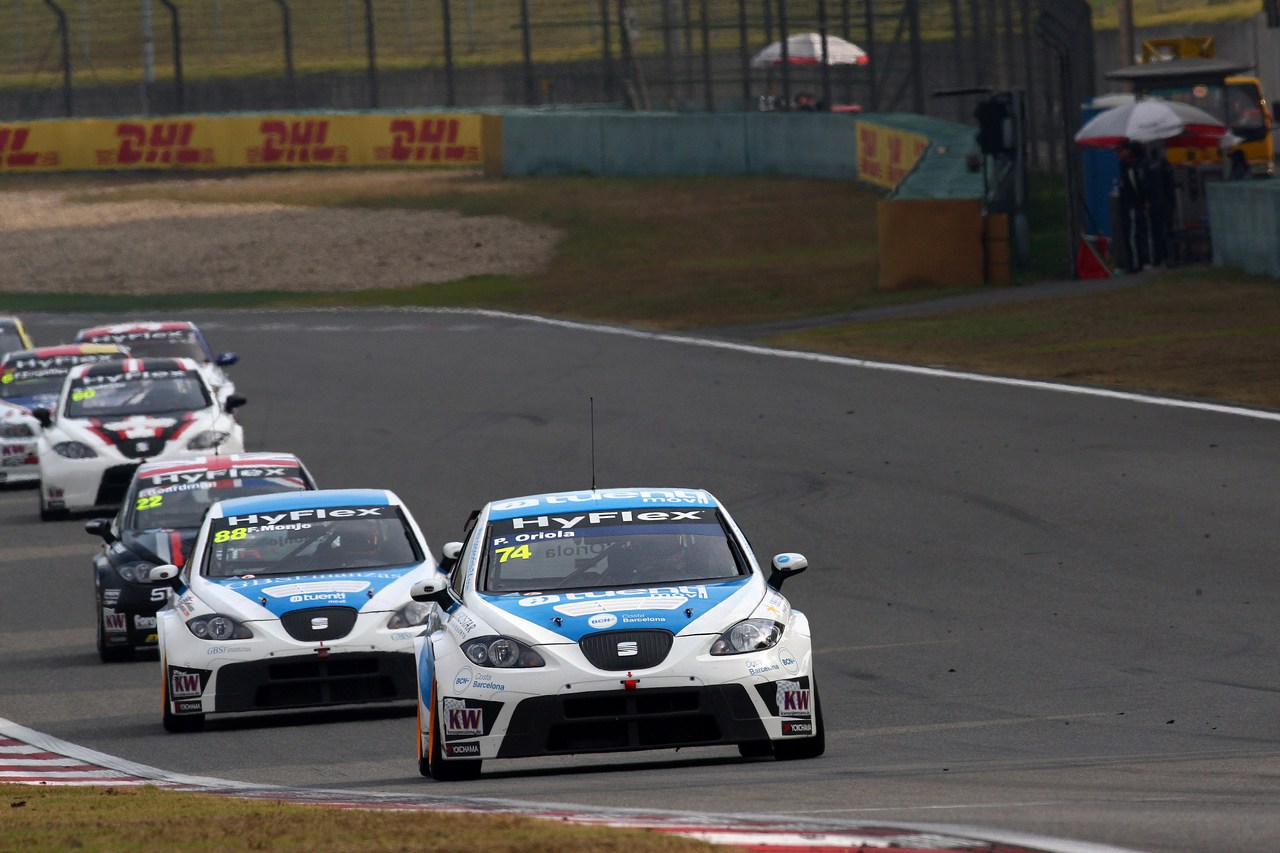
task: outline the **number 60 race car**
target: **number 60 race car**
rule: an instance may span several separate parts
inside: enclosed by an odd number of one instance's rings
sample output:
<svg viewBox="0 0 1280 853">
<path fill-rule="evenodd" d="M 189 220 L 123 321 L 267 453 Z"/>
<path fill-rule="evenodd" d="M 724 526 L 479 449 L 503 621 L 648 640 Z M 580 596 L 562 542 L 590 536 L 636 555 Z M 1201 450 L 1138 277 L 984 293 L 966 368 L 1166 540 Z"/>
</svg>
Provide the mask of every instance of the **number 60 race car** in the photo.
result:
<svg viewBox="0 0 1280 853">
<path fill-rule="evenodd" d="M 394 494 L 385 490 L 343 489 L 286 492 L 220 501 L 208 509 L 185 567 L 162 566 L 150 571 L 150 578 L 174 581 L 176 591 L 157 617 L 163 677 L 163 724 L 171 732 L 200 730 L 208 713 L 288 710 L 315 706 L 414 701 L 415 691 L 413 640 L 437 609 L 409 599 L 410 585 L 440 572 L 415 521 Z"/>
<path fill-rule="evenodd" d="M 731 516 L 712 495 L 703 490 L 628 488 L 538 495 L 489 503 L 477 513 L 465 543 L 447 544 L 444 554 L 457 557 L 447 579 L 438 573 L 415 584 L 412 598 L 442 607 L 441 625 L 417 639 L 420 773 L 442 781 L 476 777 L 484 759 L 736 744 L 742 756 L 811 759 L 825 751 L 822 716 L 814 681 L 809 623 L 778 591 L 784 579 L 808 567 L 802 554 L 780 554 L 763 570 Z"/>
</svg>

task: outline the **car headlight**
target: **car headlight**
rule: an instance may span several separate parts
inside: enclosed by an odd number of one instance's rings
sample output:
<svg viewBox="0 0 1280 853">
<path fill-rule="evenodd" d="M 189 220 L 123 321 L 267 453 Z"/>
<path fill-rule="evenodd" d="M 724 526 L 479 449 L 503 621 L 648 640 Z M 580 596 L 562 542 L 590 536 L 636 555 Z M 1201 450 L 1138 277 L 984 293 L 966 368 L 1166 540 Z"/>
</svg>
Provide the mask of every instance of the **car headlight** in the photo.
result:
<svg viewBox="0 0 1280 853">
<path fill-rule="evenodd" d="M 213 449 L 224 443 L 229 436 L 228 432 L 216 430 L 206 430 L 193 437 L 188 443 L 188 449 L 201 450 Z"/>
<path fill-rule="evenodd" d="M 28 424 L 19 422 L 0 424 L 0 438 L 26 438 L 33 437 L 35 433 Z"/>
<path fill-rule="evenodd" d="M 411 601 L 400 608 L 391 616 L 387 624 L 388 629 L 400 629 L 426 624 L 431 617 L 434 610 L 429 604 L 415 601 Z"/>
<path fill-rule="evenodd" d="M 53 449 L 59 455 L 71 459 L 81 459 L 94 458 L 98 455 L 90 446 L 78 441 L 66 441 L 54 445 Z"/>
<path fill-rule="evenodd" d="M 545 662 L 539 653 L 519 641 L 507 637 L 497 636 L 489 636 L 474 639 L 462 644 L 462 650 L 465 656 L 476 665 L 501 668 L 529 668 L 545 666 Z"/>
<path fill-rule="evenodd" d="M 782 624 L 768 619 L 754 618 L 741 621 L 727 630 L 712 644 L 711 655 L 727 655 L 748 653 L 773 648 L 781 639 L 784 628 Z"/>
<path fill-rule="evenodd" d="M 193 635 L 202 640 L 219 641 L 234 639 L 247 639 L 253 637 L 253 633 L 245 626 L 232 618 L 219 614 L 214 614 L 192 618 L 186 624 Z"/>
<path fill-rule="evenodd" d="M 117 571 L 123 579 L 130 582 L 137 583 L 151 583 L 150 572 L 158 566 L 153 564 L 144 562 L 137 562 L 133 563 L 127 563 L 117 567 Z"/>
</svg>

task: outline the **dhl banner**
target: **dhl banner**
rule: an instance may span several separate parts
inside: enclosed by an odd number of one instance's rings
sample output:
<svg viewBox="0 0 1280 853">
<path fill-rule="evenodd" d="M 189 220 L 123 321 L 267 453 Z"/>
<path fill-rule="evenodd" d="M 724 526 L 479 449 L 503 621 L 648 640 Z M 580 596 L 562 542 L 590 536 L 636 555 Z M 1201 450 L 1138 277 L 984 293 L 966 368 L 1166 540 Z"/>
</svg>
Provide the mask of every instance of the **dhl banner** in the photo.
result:
<svg viewBox="0 0 1280 853">
<path fill-rule="evenodd" d="M 482 116 L 478 114 L 265 114 L 250 116 L 194 116 L 166 118 L 45 120 L 25 122 L 0 122 L 0 173 L 99 170 L 180 170 L 256 168 L 381 166 L 480 167 L 483 163 Z"/>
<path fill-rule="evenodd" d="M 896 187 L 911 170 L 929 146 L 929 139 L 921 135 L 860 120 L 856 122 L 858 174 L 860 180 L 892 189 Z"/>
</svg>

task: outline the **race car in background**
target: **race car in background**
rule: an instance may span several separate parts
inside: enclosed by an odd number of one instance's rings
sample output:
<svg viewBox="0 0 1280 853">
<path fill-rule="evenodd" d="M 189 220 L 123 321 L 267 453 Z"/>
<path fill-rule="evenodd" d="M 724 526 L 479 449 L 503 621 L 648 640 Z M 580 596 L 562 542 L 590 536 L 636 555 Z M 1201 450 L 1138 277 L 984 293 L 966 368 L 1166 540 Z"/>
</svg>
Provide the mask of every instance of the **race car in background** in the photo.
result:
<svg viewBox="0 0 1280 853">
<path fill-rule="evenodd" d="M 173 579 L 171 600 L 157 615 L 163 678 L 163 726 L 170 732 L 201 730 L 208 714 L 287 710 L 336 705 L 412 702 L 416 693 L 413 640 L 438 609 L 409 599 L 410 587 L 427 577 L 442 576 L 414 519 L 396 495 L 386 490 L 346 489 L 285 493 L 220 501 L 207 512 L 187 563 L 180 569 L 171 565 L 152 570 L 152 580 Z"/>
<path fill-rule="evenodd" d="M 184 566 L 206 510 L 219 500 L 290 491 L 315 490 L 315 481 L 301 461 L 293 454 L 257 452 L 198 457 L 145 464 L 137 469 L 118 513 L 112 518 L 101 518 L 86 522 L 86 531 L 103 539 L 102 547 L 93 559 L 98 653 L 103 662 L 132 660 L 135 650 L 157 646 L 156 612 L 168 599 L 169 583 L 152 581 L 151 571 L 160 565 Z"/>
<path fill-rule="evenodd" d="M 222 368 L 236 364 L 240 360 L 235 352 L 220 352 L 215 355 L 196 325 L 189 321 L 166 321 L 162 322 L 130 322 L 81 329 L 76 336 L 76 342 L 114 343 L 125 346 L 137 357 L 179 357 L 192 359 L 199 363 L 207 381 L 218 397 L 223 400 L 235 393 L 235 385 Z"/>
<path fill-rule="evenodd" d="M 628 488 L 545 494 L 491 502 L 476 514 L 465 543 L 449 543 L 442 551 L 451 561 L 450 576 L 431 575 L 414 586 L 412 598 L 442 608 L 440 627 L 422 633 L 415 644 L 419 690 L 418 760 L 420 773 L 442 781 L 476 777 L 485 759 L 736 745 L 743 757 L 814 758 L 825 750 L 823 720 L 814 678 L 809 623 L 779 592 L 784 580 L 808 567 L 802 554 L 775 555 L 770 570 L 761 567 L 739 528 L 716 498 L 701 489 Z"/>
<path fill-rule="evenodd" d="M 0 485 L 13 483 L 36 482 L 39 478 L 39 472 L 37 452 L 37 439 L 40 429 L 39 423 L 31 413 L 23 407 L 0 401 Z"/>
<path fill-rule="evenodd" d="M 43 427 L 37 442 L 40 480 L 40 515 L 43 521 L 63 517 L 74 511 L 119 506 L 138 466 L 145 461 L 161 461 L 208 453 L 238 453 L 244 451 L 243 431 L 233 412 L 246 401 L 237 394 L 220 403 L 205 381 L 197 363 L 187 358 L 130 359 L 74 366 L 67 376 L 55 410 L 37 408 L 33 413 Z"/>
<path fill-rule="evenodd" d="M 0 356 L 12 350 L 27 349 L 35 346 L 19 317 L 13 316 L 0 316 Z"/>
<path fill-rule="evenodd" d="M 131 351 L 117 344 L 64 344 L 52 346 L 10 351 L 0 359 L 0 400 L 32 410 L 39 407 L 51 408 L 55 405 L 64 380 L 72 367 L 81 364 L 128 358 Z"/>
</svg>

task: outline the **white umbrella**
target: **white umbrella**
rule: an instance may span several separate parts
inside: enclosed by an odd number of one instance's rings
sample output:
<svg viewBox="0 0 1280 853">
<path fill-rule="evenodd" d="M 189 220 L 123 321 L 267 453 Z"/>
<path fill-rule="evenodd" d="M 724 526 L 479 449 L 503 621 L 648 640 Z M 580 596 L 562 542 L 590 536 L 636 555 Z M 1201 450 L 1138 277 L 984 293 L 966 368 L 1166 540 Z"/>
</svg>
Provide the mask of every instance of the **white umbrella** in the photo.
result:
<svg viewBox="0 0 1280 853">
<path fill-rule="evenodd" d="M 809 32 L 790 36 L 787 40 L 788 63 L 794 65 L 821 65 L 823 55 L 821 34 Z M 856 45 L 839 37 L 828 35 L 826 39 L 827 47 L 827 65 L 866 65 L 869 60 L 867 53 Z M 782 65 L 782 43 L 776 40 L 754 56 L 749 64 L 754 68 L 764 68 Z"/>
<path fill-rule="evenodd" d="M 1224 123 L 1205 111 L 1186 103 L 1155 98 L 1143 98 L 1127 104 L 1109 109 L 1093 117 L 1076 133 L 1074 139 L 1078 144 L 1094 147 L 1113 147 L 1127 140 L 1131 140 L 1144 143 L 1178 137 L 1190 139 L 1216 140 L 1228 131 Z"/>
</svg>

